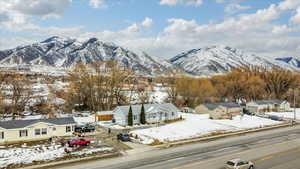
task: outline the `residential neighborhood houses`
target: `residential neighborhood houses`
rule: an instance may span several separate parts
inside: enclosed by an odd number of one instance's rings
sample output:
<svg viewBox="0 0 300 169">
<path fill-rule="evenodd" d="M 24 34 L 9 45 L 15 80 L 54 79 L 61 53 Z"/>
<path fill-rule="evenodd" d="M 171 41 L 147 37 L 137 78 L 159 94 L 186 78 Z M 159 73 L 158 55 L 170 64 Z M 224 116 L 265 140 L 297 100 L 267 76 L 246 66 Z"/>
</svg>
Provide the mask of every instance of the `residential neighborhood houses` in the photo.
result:
<svg viewBox="0 0 300 169">
<path fill-rule="evenodd" d="M 180 110 L 177 107 L 170 103 L 165 103 L 163 104 L 144 104 L 145 115 L 147 124 L 148 123 L 158 123 L 170 120 L 175 120 L 179 118 L 179 114 Z M 116 123 L 120 125 L 128 125 L 128 115 L 130 107 L 131 106 L 119 106 L 114 109 L 113 113 L 114 117 Z M 132 108 L 133 120 L 133 124 L 140 124 L 141 119 L 141 115 L 142 105 L 132 105 L 131 108 Z"/>
<path fill-rule="evenodd" d="M 72 136 L 74 131 L 74 127 L 76 123 L 73 118 L 74 117 L 67 117 L 63 118 L 53 118 L 45 119 L 23 120 L 16 120 L 4 121 L 0 121 L 0 144 L 5 144 L 23 142 L 43 140 L 48 139 L 54 137 L 59 137 Z"/>
<path fill-rule="evenodd" d="M 246 108 L 251 112 L 255 113 L 268 112 L 272 111 L 279 112 L 286 112 L 290 110 L 290 103 L 288 101 L 284 100 L 280 100 L 274 99 L 276 100 L 262 100 L 254 101 L 247 103 Z"/>
<path fill-rule="evenodd" d="M 67 115 L 70 117 L 48 116 L 40 116 L 36 119 L 30 119 L 0 121 L 0 145 L 21 144 L 29 142 L 53 140 L 52 138 L 72 139 L 79 142 L 85 139 L 84 135 L 77 135 L 76 126 L 84 127 L 88 123 L 87 127 L 93 125 L 97 127 L 95 132 L 91 133 L 87 139 L 93 138 L 95 142 L 101 142 L 106 138 L 110 138 L 110 145 L 115 145 L 126 144 L 119 142 L 117 144 L 113 142 L 114 138 L 118 139 L 119 134 L 126 132 L 127 136 L 130 137 L 129 141 L 133 142 L 129 145 L 136 144 L 155 145 L 154 143 L 159 144 L 202 137 L 207 137 L 214 133 L 221 133 L 240 131 L 279 125 L 285 122 L 272 120 L 272 119 L 255 116 L 243 115 L 243 109 L 250 108 L 249 111 L 268 110 L 290 110 L 289 103 L 285 101 L 273 100 L 263 101 L 248 102 L 245 107 L 233 102 L 225 102 L 207 103 L 199 105 L 194 109 L 187 107 L 178 108 L 173 103 L 147 104 L 142 104 L 118 106 L 110 111 L 103 111 L 95 113 L 86 112 L 77 112 Z M 90 151 L 101 152 L 106 149 L 100 148 L 93 142 L 94 146 L 84 148 Z M 264 104 L 259 104 L 257 109 L 250 109 L 255 107 L 256 103 L 263 103 L 268 105 L 270 109 L 263 108 L 259 106 Z M 55 151 L 62 151 L 60 156 L 64 156 L 63 151 L 63 147 L 56 146 Z M 103 138 L 101 140 L 95 139 L 99 137 Z M 132 124 L 130 124 L 130 118 L 132 118 Z M 115 130 L 112 135 L 111 130 Z M 73 151 L 77 152 L 76 147 Z M 25 163 L 23 159 L 22 163 Z"/>
<path fill-rule="evenodd" d="M 242 112 L 242 108 L 239 104 L 235 103 L 229 103 L 223 102 L 221 103 L 212 103 L 202 104 L 196 107 L 196 113 L 202 114 L 206 114 L 208 113 L 212 119 L 230 119 L 234 116 L 240 115 Z"/>
</svg>

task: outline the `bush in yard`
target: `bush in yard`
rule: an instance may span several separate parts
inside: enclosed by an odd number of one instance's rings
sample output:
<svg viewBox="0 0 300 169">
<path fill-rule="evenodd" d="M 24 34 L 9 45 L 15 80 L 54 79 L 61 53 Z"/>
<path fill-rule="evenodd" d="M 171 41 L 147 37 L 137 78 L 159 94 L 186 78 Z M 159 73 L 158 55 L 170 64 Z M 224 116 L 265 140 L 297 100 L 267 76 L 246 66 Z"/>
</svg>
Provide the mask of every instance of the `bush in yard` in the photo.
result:
<svg viewBox="0 0 300 169">
<path fill-rule="evenodd" d="M 142 124 L 146 124 L 146 119 L 144 107 L 143 103 L 141 109 L 140 122 Z"/>
<path fill-rule="evenodd" d="M 156 145 L 160 145 L 164 143 L 162 142 L 157 139 L 156 139 L 149 145 L 155 146 Z"/>
<path fill-rule="evenodd" d="M 130 105 L 128 116 L 128 124 L 129 126 L 133 126 L 133 117 L 132 108 Z"/>
</svg>

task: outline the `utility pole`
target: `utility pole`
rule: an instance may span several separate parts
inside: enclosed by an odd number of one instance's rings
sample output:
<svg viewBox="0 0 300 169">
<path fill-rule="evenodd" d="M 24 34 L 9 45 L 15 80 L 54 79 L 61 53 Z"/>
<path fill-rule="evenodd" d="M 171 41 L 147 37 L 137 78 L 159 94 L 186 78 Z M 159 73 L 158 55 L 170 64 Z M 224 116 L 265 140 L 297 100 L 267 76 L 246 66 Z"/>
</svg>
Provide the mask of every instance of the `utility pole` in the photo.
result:
<svg viewBox="0 0 300 169">
<path fill-rule="evenodd" d="M 293 90 L 294 100 L 293 98 L 294 102 L 294 122 L 296 122 L 296 96 L 295 87 Z"/>
</svg>

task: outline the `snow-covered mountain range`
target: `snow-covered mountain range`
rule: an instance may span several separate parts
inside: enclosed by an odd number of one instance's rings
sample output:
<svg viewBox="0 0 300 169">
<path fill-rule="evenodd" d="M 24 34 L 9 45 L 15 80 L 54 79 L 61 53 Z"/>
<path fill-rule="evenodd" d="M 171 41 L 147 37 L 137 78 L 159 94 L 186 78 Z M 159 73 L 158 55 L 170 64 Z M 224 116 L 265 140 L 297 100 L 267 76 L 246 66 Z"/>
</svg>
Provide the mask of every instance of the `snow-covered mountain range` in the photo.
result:
<svg viewBox="0 0 300 169">
<path fill-rule="evenodd" d="M 275 59 L 268 57 L 264 57 L 246 53 L 240 50 L 226 46 L 219 45 L 217 46 L 213 46 L 197 49 L 193 49 L 189 51 L 180 54 L 170 59 L 170 62 L 186 72 L 193 75 L 200 76 L 208 76 L 214 74 L 218 74 L 225 73 L 230 71 L 234 68 L 244 65 L 257 65 L 266 67 L 270 67 L 275 66 L 291 70 L 299 71 L 300 69 L 299 64 L 297 67 L 296 61 L 292 60 L 287 60 L 280 58 Z"/>
<path fill-rule="evenodd" d="M 165 60 L 160 58 L 148 55 L 145 53 L 141 54 L 137 54 L 129 50 L 111 43 L 102 42 L 95 38 L 91 38 L 83 42 L 75 39 L 65 38 L 55 36 L 41 42 L 29 45 L 21 46 L 8 50 L 0 51 L 0 66 L 22 65 L 39 66 L 39 68 L 44 66 L 51 67 L 55 69 L 61 68 L 68 69 L 80 62 L 88 64 L 97 61 L 106 61 L 111 60 L 116 61 L 136 72 L 146 75 L 156 75 L 176 70 L 195 76 L 208 76 L 222 73 L 226 73 L 237 67 L 244 65 L 257 65 L 269 67 L 276 66 L 291 70 L 300 71 L 300 58 L 294 58 L 290 57 L 286 58 L 276 58 L 264 57 L 246 53 L 240 50 L 226 46 L 221 45 L 195 49 L 182 53 L 174 57 L 169 60 Z"/>
<path fill-rule="evenodd" d="M 81 42 L 75 39 L 71 39 L 54 36 L 42 42 L 24 46 L 21 46 L 10 50 L 0 51 L 0 65 L 41 65 L 55 67 L 71 68 L 78 63 L 81 62 L 88 64 L 97 61 L 107 61 L 111 60 L 116 61 L 122 64 L 126 67 L 131 69 L 137 72 L 151 75 L 159 73 L 165 72 L 172 69 L 172 65 L 165 60 L 160 59 L 156 57 L 152 57 L 144 53 L 145 54 L 138 55 L 126 49 L 111 43 L 106 43 L 99 40 L 95 38 L 91 38 L 83 42 Z"/>
</svg>

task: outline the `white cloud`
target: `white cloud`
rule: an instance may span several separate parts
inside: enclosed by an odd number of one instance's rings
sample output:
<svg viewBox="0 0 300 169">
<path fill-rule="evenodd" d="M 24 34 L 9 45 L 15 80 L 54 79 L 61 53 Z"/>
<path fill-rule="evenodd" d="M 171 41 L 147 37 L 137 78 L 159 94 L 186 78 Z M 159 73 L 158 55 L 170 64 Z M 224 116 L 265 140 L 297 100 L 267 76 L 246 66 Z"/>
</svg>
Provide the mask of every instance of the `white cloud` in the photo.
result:
<svg viewBox="0 0 300 169">
<path fill-rule="evenodd" d="M 300 5 L 300 1 L 298 0 L 283 0 L 279 5 L 279 7 L 281 10 L 294 9 L 298 8 Z"/>
<path fill-rule="evenodd" d="M 142 22 L 142 26 L 146 27 L 147 28 L 151 27 L 153 24 L 153 20 L 151 18 L 147 17 L 146 17 L 144 21 Z"/>
<path fill-rule="evenodd" d="M 293 23 L 296 24 L 300 24 L 300 7 L 299 7 L 296 12 L 296 14 L 289 20 Z"/>
<path fill-rule="evenodd" d="M 174 56 L 182 51 L 217 44 L 222 44 L 230 46 L 260 55 L 277 56 L 275 57 L 288 56 L 295 56 L 300 52 L 300 48 L 298 49 L 300 41 L 300 37 L 289 33 L 300 33 L 300 29 L 292 25 L 279 25 L 273 22 L 281 17 L 285 10 L 280 8 L 280 3 L 276 4 L 273 4 L 266 8 L 258 10 L 254 13 L 241 15 L 228 18 L 221 22 L 217 23 L 200 24 L 195 20 L 188 20 L 177 18 L 173 18 L 169 19 L 169 25 L 155 37 L 147 37 L 143 36 L 143 31 L 138 28 L 143 24 L 136 24 L 126 29 L 114 32 L 110 31 L 105 31 L 91 34 L 87 37 L 94 35 L 105 41 L 110 41 L 138 52 L 145 51 L 152 55 L 159 56 L 166 58 Z M 137 31 L 128 31 L 130 30 L 139 30 Z"/>
<path fill-rule="evenodd" d="M 105 1 L 106 0 L 89 0 L 89 5 L 93 8 L 102 8 L 106 6 Z"/>
<path fill-rule="evenodd" d="M 182 3 L 188 5 L 195 6 L 199 6 L 203 4 L 203 0 L 160 0 L 160 5 L 174 6 L 178 4 L 178 3 Z"/>
<path fill-rule="evenodd" d="M 54 17 L 58 17 L 63 15 L 65 9 L 70 7 L 72 2 L 72 0 L 26 0 L 26 3 L 24 3 L 24 0 L 5 0 L 7 1 L 3 1 L 0 3 L 1 7 L 1 9 L 7 11 L 21 14 L 26 15 L 33 16 Z"/>
<path fill-rule="evenodd" d="M 233 14 L 239 12 L 243 10 L 246 10 L 252 8 L 249 6 L 244 6 L 234 3 L 227 5 L 224 10 L 225 12 L 225 13 L 229 14 Z"/>
</svg>

